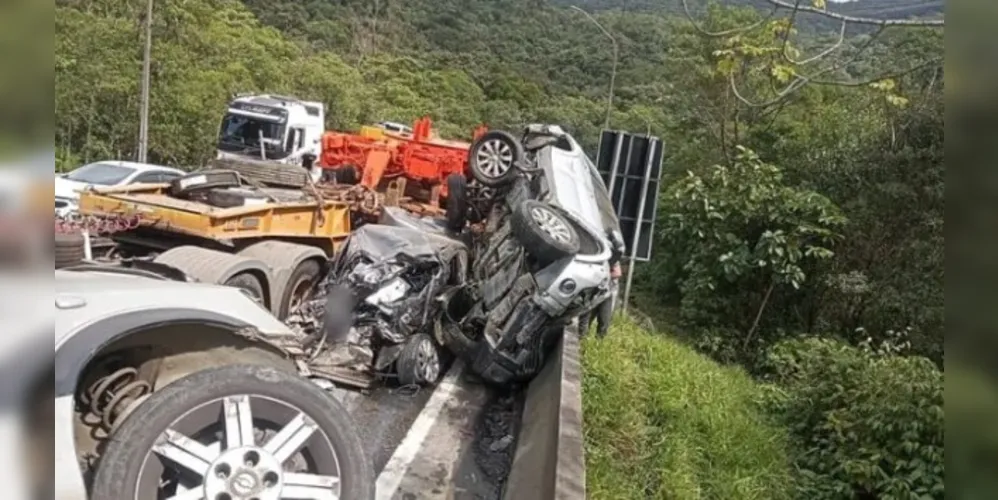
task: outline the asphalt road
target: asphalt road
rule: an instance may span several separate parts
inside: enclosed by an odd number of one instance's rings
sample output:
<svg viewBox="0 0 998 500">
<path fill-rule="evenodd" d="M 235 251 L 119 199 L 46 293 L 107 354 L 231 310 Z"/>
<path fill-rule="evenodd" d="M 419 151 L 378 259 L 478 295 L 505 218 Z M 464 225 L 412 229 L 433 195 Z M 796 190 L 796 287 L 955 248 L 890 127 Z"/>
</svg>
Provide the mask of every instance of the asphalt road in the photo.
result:
<svg viewBox="0 0 998 500">
<path fill-rule="evenodd" d="M 378 500 L 441 499 L 498 500 L 515 446 L 515 423 L 520 415 L 509 403 L 509 398 L 500 397 L 468 375 L 464 374 L 461 365 L 455 365 L 449 370 L 436 387 L 429 387 L 416 391 L 388 387 L 378 388 L 365 394 L 337 389 L 332 393 L 344 403 L 351 415 L 378 476 Z"/>
</svg>

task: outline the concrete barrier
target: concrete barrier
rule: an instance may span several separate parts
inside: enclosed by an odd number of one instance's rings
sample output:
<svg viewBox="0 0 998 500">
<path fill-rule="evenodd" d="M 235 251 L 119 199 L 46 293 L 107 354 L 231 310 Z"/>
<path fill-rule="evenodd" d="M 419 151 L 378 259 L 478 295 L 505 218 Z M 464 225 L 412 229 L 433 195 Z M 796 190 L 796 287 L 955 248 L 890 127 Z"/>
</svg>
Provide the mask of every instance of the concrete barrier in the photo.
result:
<svg viewBox="0 0 998 500">
<path fill-rule="evenodd" d="M 577 329 L 574 325 L 567 327 L 562 340 L 546 365 L 528 387 L 526 396 L 515 454 L 503 495 L 503 500 L 585 500 L 585 464 L 582 427 L 581 370 Z"/>
</svg>

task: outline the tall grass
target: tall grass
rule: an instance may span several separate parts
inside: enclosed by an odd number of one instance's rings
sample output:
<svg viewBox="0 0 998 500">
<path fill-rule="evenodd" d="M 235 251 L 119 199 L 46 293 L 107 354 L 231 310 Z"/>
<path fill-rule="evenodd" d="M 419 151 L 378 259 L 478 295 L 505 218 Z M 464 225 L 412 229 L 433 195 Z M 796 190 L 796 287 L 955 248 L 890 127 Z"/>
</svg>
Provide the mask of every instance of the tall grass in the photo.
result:
<svg viewBox="0 0 998 500">
<path fill-rule="evenodd" d="M 756 405 L 764 389 L 738 369 L 720 366 L 672 339 L 643 330 L 629 320 L 619 319 L 605 339 L 587 338 L 583 343 L 583 396 L 588 497 L 594 499 L 659 499 L 778 500 L 792 496 L 792 484 L 785 431 L 772 424 Z"/>
</svg>

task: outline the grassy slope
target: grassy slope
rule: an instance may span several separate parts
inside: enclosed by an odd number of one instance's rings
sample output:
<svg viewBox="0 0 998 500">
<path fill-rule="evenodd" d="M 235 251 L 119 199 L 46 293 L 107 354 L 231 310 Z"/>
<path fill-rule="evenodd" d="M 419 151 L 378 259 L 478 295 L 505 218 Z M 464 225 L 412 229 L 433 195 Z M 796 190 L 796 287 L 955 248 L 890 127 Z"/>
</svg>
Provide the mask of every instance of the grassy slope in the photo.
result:
<svg viewBox="0 0 998 500">
<path fill-rule="evenodd" d="M 605 340 L 588 339 L 583 342 L 585 435 L 588 497 L 595 499 L 743 499 L 776 500 L 790 496 L 791 481 L 784 431 L 770 424 L 753 403 L 763 389 L 738 369 L 722 367 L 677 342 L 644 330 L 627 320 L 618 320 Z"/>
</svg>

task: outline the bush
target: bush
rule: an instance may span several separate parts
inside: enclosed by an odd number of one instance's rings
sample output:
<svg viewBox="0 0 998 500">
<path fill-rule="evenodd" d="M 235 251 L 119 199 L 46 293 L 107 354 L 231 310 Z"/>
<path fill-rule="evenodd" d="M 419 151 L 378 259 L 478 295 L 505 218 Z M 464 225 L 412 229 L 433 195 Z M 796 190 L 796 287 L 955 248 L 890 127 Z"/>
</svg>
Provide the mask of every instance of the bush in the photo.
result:
<svg viewBox="0 0 998 500">
<path fill-rule="evenodd" d="M 764 392 L 745 373 L 736 368 L 722 367 L 678 342 L 643 330 L 628 320 L 617 320 L 606 339 L 588 338 L 583 343 L 583 394 L 588 497 L 595 499 L 756 499 L 776 500 L 792 496 L 786 433 L 769 422 L 758 406 Z"/>
<path fill-rule="evenodd" d="M 716 336 L 696 343 L 721 361 L 751 361 L 755 352 L 760 352 L 780 334 L 779 329 L 791 314 L 786 312 L 819 265 L 833 257 L 832 246 L 840 237 L 838 232 L 846 222 L 836 205 L 819 193 L 791 186 L 784 179 L 782 169 L 763 161 L 751 150 L 739 146 L 736 160 L 729 166 L 715 166 L 699 173 L 692 172 L 667 188 L 663 195 L 661 239 L 669 250 L 663 276 L 666 283 L 675 283 L 680 294 L 679 313 L 686 325 L 712 329 Z"/>
<path fill-rule="evenodd" d="M 782 388 L 769 397 L 771 408 L 788 426 L 797 447 L 795 461 L 800 474 L 798 498 L 812 500 L 852 498 L 942 498 L 944 491 L 943 419 L 942 372 L 927 358 L 878 354 L 827 339 L 808 338 L 784 341 L 775 345 L 770 351 L 762 369 Z"/>
</svg>

